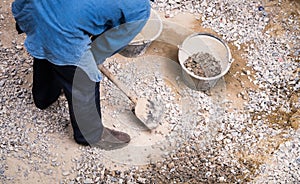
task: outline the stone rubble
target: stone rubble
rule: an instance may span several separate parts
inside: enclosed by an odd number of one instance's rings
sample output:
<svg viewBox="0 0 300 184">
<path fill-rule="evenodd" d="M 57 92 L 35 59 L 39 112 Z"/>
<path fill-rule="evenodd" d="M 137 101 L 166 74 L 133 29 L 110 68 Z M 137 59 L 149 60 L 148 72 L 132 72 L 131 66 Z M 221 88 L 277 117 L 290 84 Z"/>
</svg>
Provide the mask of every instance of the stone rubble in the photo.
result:
<svg viewBox="0 0 300 184">
<path fill-rule="evenodd" d="M 200 52 L 192 55 L 184 62 L 184 66 L 190 71 L 194 74 L 201 77 L 212 77 L 216 76 L 220 74 L 222 70 L 221 68 L 220 61 L 216 60 L 215 57 L 208 53 L 204 53 Z"/>
</svg>

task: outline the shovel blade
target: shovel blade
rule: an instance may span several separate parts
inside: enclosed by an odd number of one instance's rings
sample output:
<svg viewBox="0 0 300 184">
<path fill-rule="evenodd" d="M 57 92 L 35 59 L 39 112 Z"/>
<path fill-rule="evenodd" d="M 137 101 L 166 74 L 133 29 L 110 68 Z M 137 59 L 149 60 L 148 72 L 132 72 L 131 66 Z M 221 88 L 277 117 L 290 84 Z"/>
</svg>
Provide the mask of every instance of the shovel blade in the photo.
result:
<svg viewBox="0 0 300 184">
<path fill-rule="evenodd" d="M 156 107 L 154 102 L 149 100 L 145 98 L 139 98 L 136 104 L 135 109 L 135 114 L 140 121 L 149 129 L 154 129 L 159 125 L 160 119 L 162 112 L 159 111 L 157 107 Z"/>
</svg>

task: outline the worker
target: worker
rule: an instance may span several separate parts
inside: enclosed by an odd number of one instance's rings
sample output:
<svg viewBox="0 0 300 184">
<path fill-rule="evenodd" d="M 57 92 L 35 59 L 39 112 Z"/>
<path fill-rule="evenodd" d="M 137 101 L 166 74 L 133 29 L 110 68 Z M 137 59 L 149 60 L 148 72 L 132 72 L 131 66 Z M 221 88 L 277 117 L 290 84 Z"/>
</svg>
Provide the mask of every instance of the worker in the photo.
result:
<svg viewBox="0 0 300 184">
<path fill-rule="evenodd" d="M 121 148 L 127 145 L 130 141 L 130 136 L 126 133 L 108 128 L 103 125 L 102 120 L 100 104 L 100 95 L 99 86 L 102 76 L 98 69 L 97 65 L 102 64 L 106 59 L 119 51 L 127 45 L 141 30 L 149 18 L 150 12 L 150 0 L 50 0 L 15 0 L 12 4 L 12 12 L 16 22 L 16 28 L 19 34 L 26 33 L 25 45 L 26 49 L 33 58 L 33 81 L 32 92 L 34 103 L 38 109 L 45 109 L 57 100 L 63 91 L 68 103 L 70 118 L 73 130 L 74 139 L 78 144 L 96 146 L 102 149 L 109 150 Z"/>
</svg>

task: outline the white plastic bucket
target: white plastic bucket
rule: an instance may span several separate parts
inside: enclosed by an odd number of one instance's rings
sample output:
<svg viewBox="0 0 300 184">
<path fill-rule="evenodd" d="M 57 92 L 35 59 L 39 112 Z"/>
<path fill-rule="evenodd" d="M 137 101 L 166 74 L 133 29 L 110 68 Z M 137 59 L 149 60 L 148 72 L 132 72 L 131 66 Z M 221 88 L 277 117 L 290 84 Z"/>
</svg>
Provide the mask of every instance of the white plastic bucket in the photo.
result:
<svg viewBox="0 0 300 184">
<path fill-rule="evenodd" d="M 144 54 L 151 43 L 159 37 L 161 33 L 163 28 L 163 24 L 161 19 L 157 12 L 155 10 L 151 9 L 150 17 L 149 18 L 145 25 L 139 34 L 121 51 L 118 53 L 126 57 L 136 57 Z"/>
<path fill-rule="evenodd" d="M 231 66 L 232 61 L 232 57 L 228 46 L 225 42 L 218 38 L 210 34 L 204 33 L 197 33 L 189 36 L 183 41 L 182 45 L 179 46 L 178 57 L 182 70 L 183 79 L 186 85 L 192 89 L 201 91 L 205 91 L 210 89 L 210 88 L 214 87 L 218 80 L 224 76 L 229 70 Z M 194 73 L 190 71 L 184 66 L 184 62 L 192 55 L 201 52 L 208 53 L 210 54 L 220 61 L 221 69 L 221 73 L 215 76 L 211 77 L 203 77 L 195 75 Z"/>
</svg>

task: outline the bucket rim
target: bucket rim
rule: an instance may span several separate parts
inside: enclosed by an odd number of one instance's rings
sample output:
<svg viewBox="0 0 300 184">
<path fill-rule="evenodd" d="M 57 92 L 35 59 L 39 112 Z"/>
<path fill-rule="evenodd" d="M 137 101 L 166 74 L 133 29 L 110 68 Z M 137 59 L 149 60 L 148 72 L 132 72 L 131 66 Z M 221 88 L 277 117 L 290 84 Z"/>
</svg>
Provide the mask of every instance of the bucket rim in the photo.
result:
<svg viewBox="0 0 300 184">
<path fill-rule="evenodd" d="M 131 45 L 135 46 L 147 44 L 147 43 L 152 42 L 158 38 L 161 34 L 163 29 L 163 23 L 161 18 L 159 14 L 152 8 L 151 7 L 151 11 L 155 16 L 155 18 L 149 18 L 148 21 L 154 20 L 158 20 L 159 24 L 159 29 L 156 34 L 157 35 L 155 35 L 150 39 L 144 40 L 142 41 L 132 42 L 127 45 Z"/>
<path fill-rule="evenodd" d="M 183 52 L 185 52 L 180 49 L 178 51 L 178 56 L 179 62 L 181 66 L 181 68 L 191 76 L 197 79 L 202 80 L 206 80 L 206 81 L 219 79 L 225 75 L 229 70 L 233 61 L 229 46 L 227 45 L 225 41 L 216 36 L 209 33 L 199 32 L 201 33 L 194 33 L 189 36 L 186 38 L 185 39 L 179 47 L 179 48 L 183 48 L 184 43 L 185 43 L 190 39 L 193 37 L 200 36 L 198 35 L 204 36 L 208 36 L 213 38 L 214 39 L 215 39 L 225 46 L 227 54 L 228 62 L 228 63 L 224 71 L 217 75 L 212 77 L 201 77 L 196 75 L 187 69 L 184 65 L 179 56 L 180 53 Z M 186 54 L 189 56 L 187 53 Z"/>
</svg>

